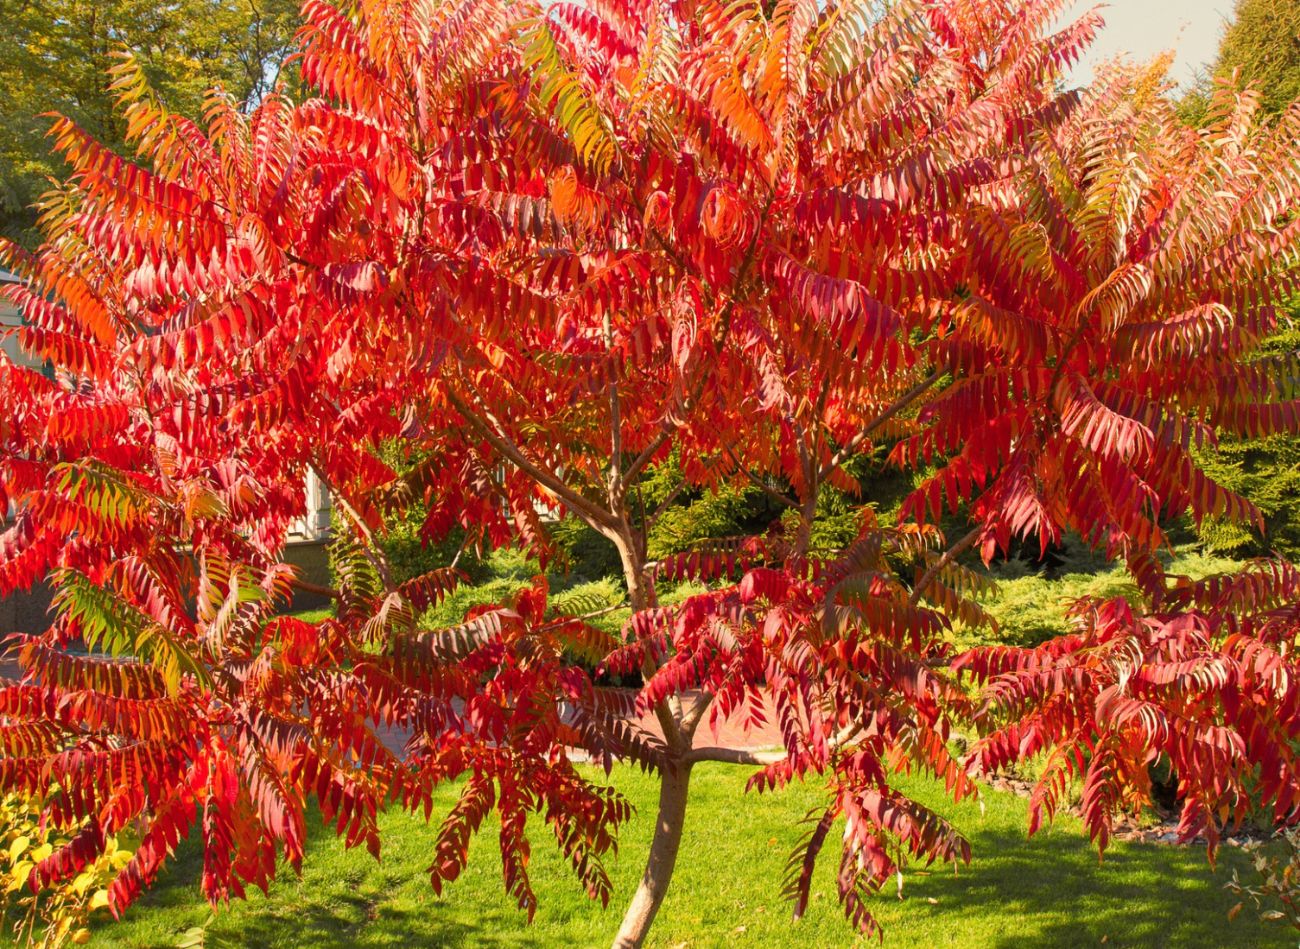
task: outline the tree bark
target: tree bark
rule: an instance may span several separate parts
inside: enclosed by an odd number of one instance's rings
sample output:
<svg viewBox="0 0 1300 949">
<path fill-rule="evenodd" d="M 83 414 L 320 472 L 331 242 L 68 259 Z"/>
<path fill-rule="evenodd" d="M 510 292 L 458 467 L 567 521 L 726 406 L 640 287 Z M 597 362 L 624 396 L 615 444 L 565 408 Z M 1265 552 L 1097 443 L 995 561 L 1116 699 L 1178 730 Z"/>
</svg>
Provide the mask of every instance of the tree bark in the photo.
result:
<svg viewBox="0 0 1300 949">
<path fill-rule="evenodd" d="M 640 884 L 627 910 L 613 945 L 614 949 L 638 949 L 643 943 L 667 893 L 677 858 L 683 833 L 692 765 L 688 761 L 673 762 L 662 771 L 659 803 L 654 835 L 646 867 Z"/>
<path fill-rule="evenodd" d="M 812 483 L 807 487 L 808 497 L 803 500 L 799 509 L 799 520 L 793 544 L 793 553 L 795 557 L 801 558 L 806 557 L 811 546 L 811 536 L 816 514 L 818 485 Z"/>
<path fill-rule="evenodd" d="M 641 881 L 628 907 L 613 945 L 619 949 L 631 949 L 643 944 L 669 888 L 683 834 L 692 762 L 685 758 L 690 749 L 690 738 L 683 733 L 680 703 L 672 699 L 654 708 L 668 749 L 667 759 L 660 770 L 660 795 L 653 840 Z M 644 539 L 629 530 L 611 533 L 623 566 L 629 601 L 634 612 L 653 607 L 655 602 L 653 579 L 645 570 Z M 656 664 L 648 658 L 643 672 L 648 680 L 656 670 Z"/>
</svg>

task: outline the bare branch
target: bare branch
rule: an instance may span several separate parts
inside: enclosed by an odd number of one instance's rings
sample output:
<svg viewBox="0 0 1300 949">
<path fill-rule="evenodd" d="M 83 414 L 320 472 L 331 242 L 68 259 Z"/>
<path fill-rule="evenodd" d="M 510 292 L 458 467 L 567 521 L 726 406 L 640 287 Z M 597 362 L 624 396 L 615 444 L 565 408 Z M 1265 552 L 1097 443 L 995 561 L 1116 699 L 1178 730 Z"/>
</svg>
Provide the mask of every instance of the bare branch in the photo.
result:
<svg viewBox="0 0 1300 949">
<path fill-rule="evenodd" d="M 715 695 L 707 691 L 701 699 L 690 708 L 681 718 L 681 730 L 684 740 L 689 744 L 693 742 L 694 735 L 705 713 L 712 703 Z"/>
<path fill-rule="evenodd" d="M 610 529 L 618 526 L 618 520 L 610 513 L 574 490 L 554 473 L 531 461 L 515 443 L 506 435 L 491 413 L 485 412 L 482 416 L 472 408 L 449 387 L 446 391 L 448 400 L 461 416 L 508 460 L 531 477 L 539 484 L 556 495 L 575 514 L 597 529 Z"/>
<path fill-rule="evenodd" d="M 784 760 L 788 755 L 784 749 L 741 749 L 725 747 L 707 746 L 693 749 L 686 754 L 687 762 L 710 761 L 750 766 L 765 766 Z M 864 731 L 864 726 L 860 723 L 852 723 L 835 734 L 828 743 L 830 749 L 838 749 L 851 741 Z M 709 702 L 701 702 L 697 715 L 686 723 L 690 730 L 688 734 L 692 734 Z"/>
<path fill-rule="evenodd" d="M 707 761 L 760 767 L 778 763 L 786 757 L 784 750 L 754 750 L 707 746 L 693 749 L 684 757 L 686 761 L 692 763 Z"/>
<path fill-rule="evenodd" d="M 913 589 L 909 601 L 910 605 L 915 606 L 920 600 L 926 589 L 942 571 L 947 566 L 952 563 L 954 559 L 972 546 L 978 539 L 983 531 L 983 526 L 977 526 L 944 553 L 919 579 Z"/>
<path fill-rule="evenodd" d="M 625 481 L 632 481 L 666 442 L 672 433 L 675 427 L 665 419 L 661 424 L 661 430 L 651 441 L 649 445 L 636 457 L 623 475 Z M 688 412 L 694 401 L 689 397 L 683 404 L 683 408 Z"/>
<path fill-rule="evenodd" d="M 616 510 L 621 509 L 625 482 L 621 468 L 622 458 L 622 428 L 620 395 L 615 367 L 612 362 L 613 356 L 613 336 L 611 316 L 607 308 L 603 316 L 603 327 L 607 356 L 610 360 L 607 370 L 609 374 L 608 394 L 610 413 L 611 439 L 611 453 L 608 470 L 608 492 L 611 509 Z"/>
<path fill-rule="evenodd" d="M 390 566 L 381 546 L 377 543 L 372 530 L 361 515 L 337 486 L 333 484 L 321 465 L 311 464 L 311 469 L 329 493 L 332 503 L 342 510 L 357 532 L 363 537 L 365 542 L 361 549 L 362 553 L 375 569 L 384 585 L 385 590 L 390 593 L 397 588 Z"/>
<path fill-rule="evenodd" d="M 770 487 L 760 476 L 748 469 L 734 453 L 729 445 L 724 450 L 730 458 L 737 469 L 747 477 L 755 487 L 759 488 L 764 494 L 779 504 L 793 509 L 799 507 L 798 502 L 784 494 Z"/>
<path fill-rule="evenodd" d="M 942 374 L 936 370 L 907 392 L 887 409 L 878 415 L 861 431 L 840 448 L 827 464 L 819 472 L 819 480 L 825 478 L 836 468 L 846 462 L 863 443 L 895 416 L 912 404 L 941 378 Z"/>
<path fill-rule="evenodd" d="M 668 508 L 692 485 L 683 478 L 668 494 L 648 517 L 643 516 L 644 530 L 651 530 Z"/>
<path fill-rule="evenodd" d="M 342 593 L 338 589 L 293 578 L 288 581 L 291 588 L 304 592 L 322 596 L 336 600 L 341 599 Z"/>
</svg>

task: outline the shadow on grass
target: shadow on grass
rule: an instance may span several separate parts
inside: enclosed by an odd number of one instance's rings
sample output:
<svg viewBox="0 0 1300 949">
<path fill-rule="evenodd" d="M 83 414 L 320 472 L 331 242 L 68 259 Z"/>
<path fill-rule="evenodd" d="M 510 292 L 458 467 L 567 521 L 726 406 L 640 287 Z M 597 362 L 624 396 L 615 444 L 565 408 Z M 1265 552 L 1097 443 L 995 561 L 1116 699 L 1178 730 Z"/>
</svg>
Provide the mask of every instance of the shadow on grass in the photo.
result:
<svg viewBox="0 0 1300 949">
<path fill-rule="evenodd" d="M 929 918 L 933 929 L 960 928 L 967 913 L 999 918 L 1004 929 L 975 943 L 999 949 L 1084 946 L 1297 946 L 1297 939 L 1286 927 L 1261 924 L 1248 906 L 1234 923 L 1228 920 L 1228 912 L 1238 899 L 1223 888 L 1235 867 L 1249 875 L 1248 862 L 1240 850 L 1221 848 L 1217 870 L 1210 869 L 1204 849 L 1153 844 L 1132 844 L 1109 848 L 1102 863 L 1086 837 L 1061 831 L 1027 840 L 1023 834 L 999 829 L 970 833 L 974 861 L 958 875 L 937 868 L 917 886 L 902 913 Z"/>
<path fill-rule="evenodd" d="M 313 856 L 319 861 L 321 845 L 334 843 L 330 834 L 313 829 L 303 878 L 296 878 L 290 868 L 282 864 L 268 896 L 251 889 L 247 899 L 219 909 L 209 925 L 205 949 L 280 947 L 409 947 L 429 945 L 443 947 L 541 947 L 545 943 L 520 933 L 523 914 L 482 908 L 469 923 L 453 904 L 435 898 L 426 879 L 410 880 L 405 874 L 396 875 L 365 857 L 360 865 L 331 864 L 328 870 L 313 869 Z M 152 949 L 176 945 L 189 928 L 206 923 L 210 914 L 201 896 L 202 852 L 197 841 L 185 841 L 156 883 L 128 910 L 120 924 L 99 930 L 117 945 Z M 418 902 L 408 898 L 412 886 L 424 889 Z"/>
<path fill-rule="evenodd" d="M 966 804 L 949 816 L 970 838 L 975 861 L 955 876 L 949 867 L 908 873 L 903 904 L 884 893 L 871 907 L 886 927 L 885 947 L 1009 949 L 1085 946 L 1159 947 L 1296 946 L 1296 938 L 1284 927 L 1261 924 L 1249 907 L 1232 923 L 1226 917 L 1236 898 L 1222 889 L 1234 868 L 1245 869 L 1249 861 L 1238 849 L 1223 848 L 1217 873 L 1209 869 L 1203 849 L 1150 844 L 1116 844 L 1101 862 L 1074 820 L 1026 840 L 1022 803 L 994 796 L 986 818 Z M 434 897 L 424 872 L 436 832 L 411 818 L 391 814 L 386 823 L 385 861 L 377 865 L 362 853 L 346 854 L 314 818 L 302 880 L 284 867 L 268 898 L 259 893 L 220 912 L 211 927 L 207 949 L 234 947 L 537 947 L 607 945 L 640 865 L 646 841 L 633 832 L 620 859 L 610 912 L 586 902 L 538 835 L 533 868 L 541 909 L 533 929 L 503 896 L 492 848 L 487 845 L 442 899 Z M 657 945 L 843 947 L 855 943 L 834 902 L 832 866 L 839 855 L 828 845 L 815 886 L 826 894 L 802 924 L 787 924 L 788 906 L 774 898 L 785 856 L 795 834 L 791 816 L 807 801 L 754 800 L 752 810 L 735 807 L 736 777 L 702 773 L 695 822 L 688 827 L 679 871 L 657 930 Z M 192 841 L 182 846 L 169 870 L 117 926 L 102 926 L 95 940 L 122 949 L 174 946 L 181 932 L 204 921 L 209 914 L 200 897 L 201 849 Z"/>
</svg>

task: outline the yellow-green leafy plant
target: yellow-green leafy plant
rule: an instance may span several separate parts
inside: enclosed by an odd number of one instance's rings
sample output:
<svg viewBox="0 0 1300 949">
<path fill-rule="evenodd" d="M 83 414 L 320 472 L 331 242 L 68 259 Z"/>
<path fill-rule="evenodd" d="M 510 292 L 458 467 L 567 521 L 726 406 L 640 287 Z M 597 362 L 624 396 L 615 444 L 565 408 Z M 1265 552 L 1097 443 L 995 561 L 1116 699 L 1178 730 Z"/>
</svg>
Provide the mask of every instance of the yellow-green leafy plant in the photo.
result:
<svg viewBox="0 0 1300 949">
<path fill-rule="evenodd" d="M 107 839 L 101 849 L 88 851 L 90 858 L 73 874 L 54 873 L 54 864 L 78 859 L 74 840 L 84 832 L 84 827 L 74 832 L 58 828 L 42 817 L 44 802 L 38 798 L 9 793 L 0 804 L 0 900 L 6 919 L 13 922 L 15 944 L 51 949 L 90 941 L 89 922 L 95 911 L 108 907 L 108 885 L 133 855 L 130 850 L 121 849 L 116 839 Z M 33 875 L 43 884 L 33 889 Z M 48 880 L 54 874 L 58 882 Z"/>
</svg>

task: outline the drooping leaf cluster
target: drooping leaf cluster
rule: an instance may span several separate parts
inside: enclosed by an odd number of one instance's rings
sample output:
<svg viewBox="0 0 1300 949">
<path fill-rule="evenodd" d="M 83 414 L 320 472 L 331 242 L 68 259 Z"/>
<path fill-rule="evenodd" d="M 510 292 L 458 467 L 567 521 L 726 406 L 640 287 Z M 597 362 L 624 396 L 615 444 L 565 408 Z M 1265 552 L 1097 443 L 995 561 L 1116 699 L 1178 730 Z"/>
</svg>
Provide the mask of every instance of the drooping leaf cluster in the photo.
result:
<svg viewBox="0 0 1300 949">
<path fill-rule="evenodd" d="M 985 703 L 976 718 L 986 729 L 971 757 L 984 770 L 997 770 L 1040 751 L 1048 756 L 1031 798 L 1031 831 L 1063 807 L 1074 781 L 1082 782 L 1081 814 L 1099 848 L 1105 848 L 1115 818 L 1151 801 L 1151 764 L 1162 757 L 1182 780 L 1178 836 L 1185 842 L 1204 835 L 1213 854 L 1222 827 L 1238 824 L 1259 800 L 1278 824 L 1293 823 L 1296 803 L 1295 710 L 1300 698 L 1287 658 L 1296 634 L 1299 575 L 1292 566 L 1257 561 L 1236 575 L 1215 575 L 1199 581 L 1179 580 L 1148 616 L 1137 616 L 1128 601 L 1081 602 L 1076 608 L 1078 631 L 1035 648 L 993 646 L 974 649 L 956 663 L 984 687 Z"/>
<path fill-rule="evenodd" d="M 1300 550 L 1300 513 L 1292 501 L 1300 487 L 1300 443 L 1290 436 L 1272 436 L 1260 438 L 1223 438 L 1216 450 L 1206 453 L 1206 467 L 1217 480 L 1253 501 L 1262 511 L 1267 530 L 1263 532 L 1214 520 L 1198 529 L 1200 539 L 1212 549 L 1259 557 L 1275 550 L 1293 559 Z M 1258 91 L 1264 111 L 1276 114 L 1283 112 L 1300 93 L 1300 6 L 1288 0 L 1239 0 L 1220 40 L 1218 53 L 1210 74 L 1185 94 L 1179 108 L 1189 122 L 1204 123 L 1216 79 L 1250 82 Z M 1287 324 L 1267 342 L 1265 349 L 1282 355 L 1300 351 L 1300 330 L 1296 328 L 1297 300 L 1291 300 L 1286 308 Z"/>
</svg>

